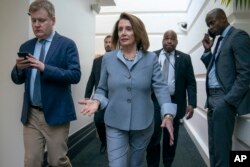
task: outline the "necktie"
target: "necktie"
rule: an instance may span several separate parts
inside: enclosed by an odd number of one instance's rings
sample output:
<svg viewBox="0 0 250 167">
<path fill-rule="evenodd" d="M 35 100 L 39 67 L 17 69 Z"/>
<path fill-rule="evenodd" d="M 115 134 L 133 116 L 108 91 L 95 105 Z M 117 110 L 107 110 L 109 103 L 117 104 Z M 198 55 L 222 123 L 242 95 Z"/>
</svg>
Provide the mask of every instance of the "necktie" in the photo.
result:
<svg viewBox="0 0 250 167">
<path fill-rule="evenodd" d="M 166 57 L 163 64 L 163 69 L 162 67 L 164 81 L 168 82 L 168 78 L 169 68 L 169 58 L 167 56 L 169 55 L 165 54 Z"/>
<path fill-rule="evenodd" d="M 214 51 L 213 55 L 214 53 L 214 58 L 216 56 L 220 43 L 223 38 L 224 37 L 220 36 L 217 41 Z"/>
<path fill-rule="evenodd" d="M 38 69 L 37 72 L 34 84 L 33 99 L 33 105 L 36 106 L 42 107 L 41 94 L 40 76 L 40 72 Z M 38 42 L 40 42 L 42 46 L 41 49 L 39 59 L 39 61 L 43 62 L 44 61 L 45 53 L 45 46 L 46 40 L 41 40 Z"/>
</svg>

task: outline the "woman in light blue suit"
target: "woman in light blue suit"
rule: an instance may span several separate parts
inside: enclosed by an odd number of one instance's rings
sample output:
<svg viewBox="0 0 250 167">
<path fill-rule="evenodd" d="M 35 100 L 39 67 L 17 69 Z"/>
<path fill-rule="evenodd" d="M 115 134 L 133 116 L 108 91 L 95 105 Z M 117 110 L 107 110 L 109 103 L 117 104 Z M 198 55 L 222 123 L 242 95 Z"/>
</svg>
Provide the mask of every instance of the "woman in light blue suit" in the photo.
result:
<svg viewBox="0 0 250 167">
<path fill-rule="evenodd" d="M 154 91 L 161 106 L 161 112 L 163 120 L 161 126 L 168 129 L 170 133 L 170 145 L 173 141 L 173 131 L 172 120 L 176 113 L 176 105 L 171 103 L 167 85 L 163 82 L 163 78 L 161 74 L 159 63 L 155 54 L 147 51 L 149 44 L 148 36 L 143 23 L 140 19 L 133 15 L 125 13 L 122 13 L 115 25 L 112 37 L 112 45 L 116 50 L 105 54 L 102 61 L 101 74 L 99 84 L 95 93 L 91 100 L 83 100 L 78 103 L 85 105 L 81 113 L 91 115 L 100 108 L 106 108 L 104 119 L 106 126 L 107 147 L 109 163 L 109 167 L 142 167 L 144 161 L 146 148 L 153 133 L 154 127 L 154 107 L 151 98 L 151 91 Z"/>
</svg>

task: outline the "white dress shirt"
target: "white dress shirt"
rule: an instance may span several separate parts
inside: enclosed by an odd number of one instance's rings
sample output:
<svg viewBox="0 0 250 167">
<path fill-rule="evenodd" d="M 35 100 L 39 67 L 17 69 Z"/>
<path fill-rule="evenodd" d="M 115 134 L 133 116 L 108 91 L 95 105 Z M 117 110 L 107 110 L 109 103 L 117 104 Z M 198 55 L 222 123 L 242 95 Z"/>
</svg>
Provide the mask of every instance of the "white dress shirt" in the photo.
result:
<svg viewBox="0 0 250 167">
<path fill-rule="evenodd" d="M 170 95 L 174 95 L 175 93 L 175 56 L 174 58 L 175 51 L 173 51 L 170 53 L 168 53 L 163 50 L 162 50 L 159 56 L 159 62 L 161 66 L 161 70 L 163 70 L 163 68 L 164 62 L 167 57 L 165 56 L 169 56 L 169 62 L 168 79 L 168 84 L 167 82 L 168 86 Z"/>
</svg>

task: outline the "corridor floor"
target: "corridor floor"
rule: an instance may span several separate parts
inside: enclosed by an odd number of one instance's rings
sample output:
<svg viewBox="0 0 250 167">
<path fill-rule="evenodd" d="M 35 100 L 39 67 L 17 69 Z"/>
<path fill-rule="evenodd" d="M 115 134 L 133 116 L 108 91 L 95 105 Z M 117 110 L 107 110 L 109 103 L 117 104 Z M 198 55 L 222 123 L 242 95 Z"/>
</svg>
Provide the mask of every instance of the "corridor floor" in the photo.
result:
<svg viewBox="0 0 250 167">
<path fill-rule="evenodd" d="M 180 126 L 178 145 L 177 146 L 176 156 L 174 161 L 172 167 L 207 167 L 194 144 L 183 125 Z M 86 146 L 83 149 L 72 161 L 72 166 L 75 167 L 108 167 L 108 163 L 107 154 L 101 154 L 99 153 L 100 143 L 98 139 L 99 138 L 95 138 Z M 162 163 L 159 167 L 163 167 Z M 145 167 L 146 167 L 146 161 L 145 163 Z"/>
</svg>

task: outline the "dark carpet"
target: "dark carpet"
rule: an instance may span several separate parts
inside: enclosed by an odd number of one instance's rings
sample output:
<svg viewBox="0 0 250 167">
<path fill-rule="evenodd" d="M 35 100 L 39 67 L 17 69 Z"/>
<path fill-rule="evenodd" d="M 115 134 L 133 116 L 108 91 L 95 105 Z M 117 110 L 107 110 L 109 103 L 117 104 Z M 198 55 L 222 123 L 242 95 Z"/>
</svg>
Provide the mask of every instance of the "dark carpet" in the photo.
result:
<svg viewBox="0 0 250 167">
<path fill-rule="evenodd" d="M 177 146 L 176 156 L 174 161 L 172 167 L 207 167 L 194 144 L 183 125 L 180 126 L 179 134 L 179 138 Z M 108 163 L 107 154 L 100 154 L 99 150 L 100 148 L 100 143 L 98 139 L 99 138 L 94 138 L 89 144 L 85 146 L 81 152 L 71 161 L 73 167 L 108 167 Z M 163 167 L 163 164 L 161 163 L 160 167 Z M 146 161 L 145 163 L 145 167 L 146 167 Z"/>
</svg>

